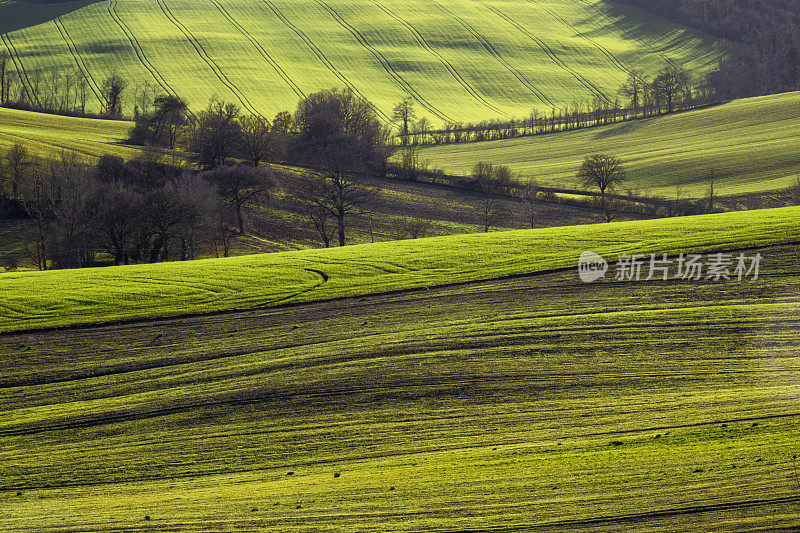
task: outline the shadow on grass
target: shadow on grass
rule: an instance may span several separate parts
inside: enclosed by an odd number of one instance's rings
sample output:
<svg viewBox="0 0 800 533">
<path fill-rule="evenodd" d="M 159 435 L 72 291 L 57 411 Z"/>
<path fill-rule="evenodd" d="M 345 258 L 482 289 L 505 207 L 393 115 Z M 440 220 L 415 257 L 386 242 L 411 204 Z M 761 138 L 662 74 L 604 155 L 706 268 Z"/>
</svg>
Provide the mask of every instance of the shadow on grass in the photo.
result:
<svg viewBox="0 0 800 533">
<path fill-rule="evenodd" d="M 101 1 L 96 0 L 63 1 L 59 0 L 18 0 L 14 1 L 0 1 L 0 32 L 8 33 L 45 23 L 72 12 Z"/>
</svg>

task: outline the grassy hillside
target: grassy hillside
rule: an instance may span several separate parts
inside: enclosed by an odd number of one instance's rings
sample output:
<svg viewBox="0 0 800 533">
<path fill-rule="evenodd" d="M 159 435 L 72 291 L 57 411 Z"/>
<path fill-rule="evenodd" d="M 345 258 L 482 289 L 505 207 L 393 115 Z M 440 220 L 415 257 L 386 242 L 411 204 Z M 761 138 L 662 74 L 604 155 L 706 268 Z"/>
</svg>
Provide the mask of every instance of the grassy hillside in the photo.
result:
<svg viewBox="0 0 800 533">
<path fill-rule="evenodd" d="M 120 144 L 128 137 L 132 122 L 99 120 L 67 117 L 0 108 L 0 153 L 4 153 L 10 146 L 19 143 L 26 147 L 31 154 L 48 157 L 65 150 L 77 152 L 87 160 L 93 160 L 105 154 L 119 155 L 128 159 L 140 152 L 135 148 Z"/>
<path fill-rule="evenodd" d="M 791 457 L 798 454 L 800 339 L 800 249 L 793 247 L 764 249 L 764 275 L 759 282 L 727 283 L 658 282 L 581 284 L 571 272 L 227 315 L 0 337 L 0 531 L 351 531 L 660 531 L 796 531 L 800 524 L 800 491 Z M 653 237 L 643 230 L 635 238 Z"/>
<path fill-rule="evenodd" d="M 452 174 L 468 174 L 477 161 L 486 161 L 507 165 L 524 176 L 543 185 L 564 188 L 576 187 L 575 175 L 584 156 L 596 152 L 610 153 L 623 159 L 628 169 L 629 186 L 642 192 L 675 198 L 675 185 L 682 185 L 682 196 L 704 196 L 707 186 L 704 180 L 710 171 L 719 177 L 717 194 L 733 194 L 784 188 L 792 184 L 800 172 L 800 92 L 739 100 L 717 107 L 603 127 L 558 134 L 498 141 L 432 147 L 422 150 L 422 158 Z"/>
<path fill-rule="evenodd" d="M 188 262 L 74 270 L 0 274 L 5 297 L 0 302 L 0 331 L 177 315 L 270 306 L 441 285 L 574 267 L 581 252 L 588 249 L 611 256 L 624 252 L 647 253 L 731 249 L 795 242 L 798 238 L 800 208 L 779 209 L 634 222 L 552 228 L 389 242 L 319 250 L 310 250 Z"/>
<path fill-rule="evenodd" d="M 293 109 L 300 96 L 331 86 L 349 86 L 375 103 L 385 119 L 394 104 L 405 96 L 412 96 L 423 114 L 438 123 L 527 115 L 532 108 L 546 109 L 596 97 L 614 99 L 616 90 L 632 68 L 651 74 L 670 64 L 681 64 L 699 74 L 713 66 L 719 57 L 709 36 L 677 26 L 638 10 L 606 2 L 559 0 L 532 2 L 525 0 L 466 0 L 389 2 L 385 0 L 124 0 L 63 2 L 39 5 L 17 0 L 0 2 L 0 31 L 5 31 L 2 44 L 14 56 L 15 67 L 33 84 L 40 72 L 44 88 L 52 72 L 71 73 L 79 70 L 96 92 L 103 79 L 116 70 L 131 82 L 131 87 L 148 83 L 187 97 L 195 110 L 204 106 L 212 94 L 239 103 L 247 110 L 268 115 L 284 109 Z M 92 108 L 98 108 L 100 99 L 93 93 Z"/>
</svg>

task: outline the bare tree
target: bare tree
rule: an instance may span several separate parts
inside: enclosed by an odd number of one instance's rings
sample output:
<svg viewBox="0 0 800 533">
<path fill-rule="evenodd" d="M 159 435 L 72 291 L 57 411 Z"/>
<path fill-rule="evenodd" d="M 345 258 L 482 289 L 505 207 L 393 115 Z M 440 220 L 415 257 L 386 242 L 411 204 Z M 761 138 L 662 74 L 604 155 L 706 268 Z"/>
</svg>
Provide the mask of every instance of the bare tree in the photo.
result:
<svg viewBox="0 0 800 533">
<path fill-rule="evenodd" d="M 0 104 L 3 104 L 9 101 L 9 83 L 7 74 L 10 57 L 9 53 L 5 50 L 0 50 Z"/>
<path fill-rule="evenodd" d="M 120 118 L 122 115 L 123 97 L 123 93 L 127 86 L 127 82 L 119 74 L 113 74 L 102 82 L 101 92 L 104 102 L 104 114 L 110 118 Z"/>
<path fill-rule="evenodd" d="M 367 186 L 362 174 L 384 168 L 388 155 L 386 144 L 387 132 L 382 127 L 369 103 L 358 97 L 349 89 L 342 91 L 333 89 L 309 95 L 301 101 L 295 114 L 295 122 L 300 134 L 295 140 L 292 150 L 295 158 L 319 170 L 313 190 L 319 197 L 318 204 L 325 205 L 336 220 L 339 245 L 344 247 L 346 240 L 346 219 L 354 213 L 362 211 L 374 196 L 374 187 Z"/>
<path fill-rule="evenodd" d="M 197 160 L 201 167 L 205 169 L 212 169 L 218 166 L 225 165 L 230 157 L 234 156 L 235 149 L 240 142 L 241 128 L 238 119 L 241 110 L 238 105 L 212 98 L 207 109 L 199 113 L 197 123 L 191 144 L 192 151 L 196 154 Z"/>
<path fill-rule="evenodd" d="M 640 107 L 643 94 L 646 90 L 647 84 L 646 78 L 641 75 L 638 71 L 635 70 L 630 72 L 628 78 L 621 87 L 619 91 L 619 94 L 629 99 L 634 112 Z"/>
<path fill-rule="evenodd" d="M 265 200 L 269 192 L 275 185 L 274 175 L 269 171 L 262 168 L 256 168 L 245 166 L 224 166 L 204 173 L 202 177 L 216 186 L 221 198 L 230 204 L 235 212 L 239 233 L 244 234 L 244 227 L 243 208 L 249 204 Z"/>
<path fill-rule="evenodd" d="M 538 217 L 538 205 L 540 201 L 539 189 L 535 182 L 529 181 L 524 184 L 521 194 L 523 209 L 526 225 L 531 229 L 535 228 Z"/>
<path fill-rule="evenodd" d="M 625 172 L 621 160 L 613 156 L 602 154 L 592 154 L 585 159 L 578 172 L 577 176 L 582 186 L 589 188 L 596 188 L 600 190 L 602 200 L 605 201 L 605 196 L 607 191 L 613 189 L 618 185 L 625 181 Z"/>
<path fill-rule="evenodd" d="M 33 248 L 27 247 L 31 258 L 39 270 L 47 270 L 50 264 L 49 255 L 51 244 L 51 237 L 49 229 L 49 223 L 52 215 L 54 194 L 52 190 L 52 182 L 44 167 L 39 161 L 31 166 L 30 171 L 25 173 L 19 189 L 19 200 L 23 208 L 34 224 L 36 232 L 36 236 Z"/>
<path fill-rule="evenodd" d="M 72 268 L 84 265 L 91 261 L 92 254 L 89 249 L 97 206 L 92 201 L 95 188 L 95 184 L 86 167 L 79 163 L 76 152 L 62 152 L 61 157 L 50 165 L 51 192 L 53 196 L 51 200 L 52 212 L 52 234 L 54 241 L 53 262 L 58 268 Z"/>
<path fill-rule="evenodd" d="M 128 263 L 131 244 L 135 234 L 140 228 L 141 223 L 140 217 L 143 210 L 141 194 L 119 180 L 104 184 L 98 188 L 95 198 L 98 207 L 97 228 L 100 234 L 104 236 L 108 250 L 114 258 L 115 264 L 119 265 Z"/>
<path fill-rule="evenodd" d="M 406 97 L 395 106 L 393 110 L 393 120 L 400 123 L 400 129 L 401 141 L 403 145 L 408 144 L 410 129 L 412 123 L 416 116 L 413 99 L 410 97 Z"/>
<path fill-rule="evenodd" d="M 5 179 L 10 185 L 10 196 L 13 200 L 19 197 L 19 191 L 25 172 L 26 167 L 32 163 L 27 150 L 21 143 L 17 143 L 10 148 L 6 154 L 5 161 L 2 162 L 2 168 Z"/>
<path fill-rule="evenodd" d="M 719 181 L 719 177 L 714 172 L 710 172 L 706 175 L 705 180 L 707 187 L 706 193 L 707 203 L 708 212 L 713 212 L 715 207 L 717 185 Z"/>
<path fill-rule="evenodd" d="M 658 96 L 659 100 L 666 103 L 667 107 L 667 113 L 672 113 L 674 109 L 676 101 L 689 89 L 689 75 L 685 69 L 677 67 L 668 67 L 659 72 L 652 84 L 654 93 Z"/>
</svg>

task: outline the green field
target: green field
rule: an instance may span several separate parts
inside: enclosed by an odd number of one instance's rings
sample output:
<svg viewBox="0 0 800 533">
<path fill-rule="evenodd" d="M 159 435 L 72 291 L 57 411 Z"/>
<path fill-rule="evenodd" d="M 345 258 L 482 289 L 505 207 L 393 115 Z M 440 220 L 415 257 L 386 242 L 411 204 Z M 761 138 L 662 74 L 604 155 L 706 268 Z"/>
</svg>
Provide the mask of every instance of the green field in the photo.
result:
<svg viewBox="0 0 800 533">
<path fill-rule="evenodd" d="M 324 88 L 348 86 L 374 103 L 385 120 L 396 102 L 407 95 L 415 99 L 421 115 L 435 121 L 470 121 L 526 115 L 534 108 L 543 110 L 597 98 L 614 100 L 616 91 L 633 68 L 651 74 L 669 65 L 684 65 L 699 76 L 715 65 L 721 53 L 710 36 L 682 28 L 641 11 L 608 2 L 557 0 L 530 2 L 526 0 L 452 0 L 393 2 L 382 0 L 132 0 L 84 1 L 37 5 L 22 1 L 0 1 L 0 31 L 5 31 L 2 45 L 13 55 L 15 67 L 33 84 L 40 72 L 42 89 L 48 84 L 53 72 L 73 73 L 79 70 L 97 94 L 103 79 L 116 71 L 130 81 L 131 89 L 147 83 L 187 98 L 194 109 L 202 108 L 213 94 L 241 104 L 245 111 L 270 115 L 285 109 L 294 110 L 299 97 Z M 100 97 L 91 93 L 93 110 L 99 108 Z"/>
<path fill-rule="evenodd" d="M 0 154 L 4 154 L 7 149 L 18 143 L 22 145 L 33 155 L 50 158 L 64 150 L 75 152 L 88 161 L 93 161 L 103 155 L 109 154 L 121 156 L 127 159 L 134 157 L 140 152 L 137 148 L 121 144 L 128 138 L 132 126 L 131 122 L 76 118 L 0 108 Z"/>
<path fill-rule="evenodd" d="M 461 531 L 795 531 L 800 525 L 800 487 L 792 457 L 798 454 L 800 351 L 800 251 L 797 245 L 764 247 L 760 281 L 710 283 L 674 281 L 580 283 L 574 269 L 484 282 L 218 315 L 0 336 L 0 531 Z M 235 275 L 274 281 L 263 292 L 287 294 L 318 283 L 313 274 L 294 280 L 306 265 L 330 271 L 331 296 L 543 270 L 572 264 L 572 249 L 634 250 L 742 248 L 797 239 L 797 209 L 576 229 L 571 233 L 523 233 L 408 243 L 397 249 L 368 245 L 314 254 L 226 261 L 193 264 L 198 275 L 181 279 L 214 293 L 243 287 Z M 60 276 L 63 293 L 41 283 L 42 298 L 107 319 L 114 304 L 86 305 L 96 295 L 75 281 L 79 273 L 57 272 L 30 278 L 0 277 L 6 295 L 30 295 L 18 282 Z M 161 265 L 156 276 L 146 266 L 91 272 L 101 288 L 112 282 L 138 292 L 145 282 L 122 272 L 151 275 L 150 304 L 178 303 L 181 283 L 169 273 L 188 272 L 188 266 Z M 372 275 L 377 285 L 362 287 L 360 273 Z M 276 267 L 292 258 L 296 270 Z"/>
<path fill-rule="evenodd" d="M 782 189 L 792 185 L 800 173 L 800 92 L 738 100 L 721 106 L 601 127 L 556 134 L 506 140 L 429 147 L 422 150 L 422 158 L 451 174 L 469 174 L 477 161 L 486 161 L 508 165 L 524 177 L 543 185 L 560 188 L 577 188 L 576 173 L 585 155 L 598 152 L 615 155 L 624 161 L 628 171 L 629 187 L 642 193 L 675 198 L 675 186 L 681 184 L 683 197 L 702 197 L 706 192 L 705 178 L 712 171 L 719 179 L 717 194 L 734 194 Z"/>
<path fill-rule="evenodd" d="M 0 331 L 203 313 L 347 297 L 473 281 L 574 267 L 579 254 L 588 248 L 607 255 L 629 252 L 644 253 L 731 249 L 795 242 L 798 238 L 800 208 L 777 209 L 677 218 L 442 237 L 230 258 L 104 268 L 0 274 L 5 297 L 0 302 Z"/>
</svg>

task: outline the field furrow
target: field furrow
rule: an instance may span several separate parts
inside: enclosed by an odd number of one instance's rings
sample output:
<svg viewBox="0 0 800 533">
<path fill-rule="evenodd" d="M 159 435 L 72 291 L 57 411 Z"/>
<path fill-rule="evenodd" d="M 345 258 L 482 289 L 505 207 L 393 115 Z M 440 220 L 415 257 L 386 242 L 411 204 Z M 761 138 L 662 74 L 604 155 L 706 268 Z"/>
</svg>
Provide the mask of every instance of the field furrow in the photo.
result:
<svg viewBox="0 0 800 533">
<path fill-rule="evenodd" d="M 404 19 L 400 17 L 384 5 L 375 0 L 370 0 L 370 2 L 404 27 L 413 35 L 417 43 L 424 49 L 437 58 L 437 59 L 447 70 L 460 86 L 487 108 L 501 116 L 505 114 L 498 108 L 489 102 L 469 84 L 453 65 L 431 46 L 422 34 L 411 24 Z"/>
<path fill-rule="evenodd" d="M 546 54 L 548 58 L 560 68 L 574 77 L 577 81 L 598 98 L 607 102 L 611 102 L 608 96 L 594 84 L 574 69 L 568 66 L 553 50 L 546 42 L 534 35 L 513 19 L 495 7 L 479 0 L 475 0 L 522 33 L 533 42 Z"/>
<path fill-rule="evenodd" d="M 107 103 L 97 82 L 87 67 L 74 42 L 70 36 L 60 17 L 56 17 L 53 21 L 73 57 L 77 67 L 87 82 L 91 90 L 101 107 L 107 105 Z"/>
<path fill-rule="evenodd" d="M 177 28 L 181 31 L 203 61 L 208 65 L 215 75 L 234 95 L 246 111 L 264 118 L 252 105 L 248 99 L 230 80 L 211 57 L 208 54 L 202 45 L 197 39 L 175 16 L 166 4 L 165 0 L 157 0 L 158 5 L 166 18 Z"/>
<path fill-rule="evenodd" d="M 247 40 L 251 42 L 256 50 L 263 58 L 276 72 L 300 99 L 304 98 L 306 95 L 273 58 L 269 54 L 257 40 L 240 24 L 230 14 L 217 0 L 209 0 L 218 10 Z"/>
<path fill-rule="evenodd" d="M 512 66 L 497 50 L 489 40 L 475 29 L 473 25 L 453 13 L 444 6 L 436 2 L 432 3 L 455 20 L 475 38 L 486 50 L 492 57 L 502 64 L 505 69 L 509 72 L 536 96 L 537 99 L 551 108 L 555 107 L 554 103 L 533 83 L 523 74 L 517 69 Z"/>
<path fill-rule="evenodd" d="M 383 68 L 396 82 L 401 87 L 417 101 L 421 105 L 435 116 L 444 121 L 453 122 L 453 119 L 448 116 L 432 105 L 418 92 L 393 68 L 391 64 L 382 53 L 369 43 L 362 33 L 349 23 L 333 8 L 326 2 L 322 0 L 315 0 L 319 5 L 333 17 L 335 21 L 352 34 L 355 39 L 374 57 Z"/>
</svg>

